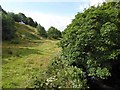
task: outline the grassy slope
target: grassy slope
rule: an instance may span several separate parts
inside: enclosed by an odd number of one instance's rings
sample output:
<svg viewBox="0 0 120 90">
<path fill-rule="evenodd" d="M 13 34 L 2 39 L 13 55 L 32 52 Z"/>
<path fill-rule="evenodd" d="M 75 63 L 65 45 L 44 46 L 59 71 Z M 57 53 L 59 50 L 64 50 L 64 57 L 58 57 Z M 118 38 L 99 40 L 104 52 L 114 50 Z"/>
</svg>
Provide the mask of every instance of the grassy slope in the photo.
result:
<svg viewBox="0 0 120 90">
<path fill-rule="evenodd" d="M 17 44 L 10 44 L 10 42 L 3 42 L 3 55 L 2 64 L 3 62 L 2 71 L 3 71 L 2 76 L 2 84 L 3 88 L 19 88 L 32 87 L 33 80 L 35 77 L 36 76 L 41 74 L 42 72 L 43 71 L 47 69 L 47 67 L 51 61 L 52 58 L 57 55 L 60 50 L 56 44 L 58 41 L 45 40 L 41 39 L 43 40 L 36 40 L 22 41 L 21 43 Z M 27 28 L 26 29 L 26 31 L 30 29 L 29 27 L 27 26 L 21 25 L 20 27 L 18 24 L 18 30 L 22 27 L 24 29 L 23 27 Z M 30 34 L 23 31 L 21 32 L 23 33 Z M 27 29 L 28 27 L 29 29 Z M 32 32 L 34 32 L 33 30 Z M 36 35 L 35 33 L 34 35 Z"/>
<path fill-rule="evenodd" d="M 32 40 L 37 39 L 41 39 L 41 37 L 39 36 L 37 31 L 36 28 L 34 28 L 28 25 L 20 24 L 16 22 L 15 24 L 17 31 L 17 33 L 16 33 L 19 39 L 27 39 Z"/>
</svg>

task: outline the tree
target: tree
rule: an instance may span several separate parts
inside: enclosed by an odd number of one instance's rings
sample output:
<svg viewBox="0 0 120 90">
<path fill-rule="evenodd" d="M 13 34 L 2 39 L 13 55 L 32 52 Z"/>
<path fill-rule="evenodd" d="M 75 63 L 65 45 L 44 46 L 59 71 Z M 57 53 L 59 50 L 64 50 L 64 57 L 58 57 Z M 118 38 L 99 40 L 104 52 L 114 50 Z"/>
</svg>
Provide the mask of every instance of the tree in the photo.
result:
<svg viewBox="0 0 120 90">
<path fill-rule="evenodd" d="M 31 26 L 33 26 L 34 22 L 32 18 L 28 17 L 27 20 L 27 24 Z"/>
<path fill-rule="evenodd" d="M 18 17 L 19 17 L 21 21 L 19 22 L 22 22 L 26 24 L 28 24 L 27 19 L 28 18 L 24 15 L 26 14 L 20 13 L 19 12 Z"/>
<path fill-rule="evenodd" d="M 25 14 L 21 13 L 16 14 L 12 12 L 8 12 L 7 14 L 14 19 L 14 21 L 18 22 L 22 22 L 26 24 L 27 25 L 34 26 L 32 27 L 37 27 L 38 23 L 35 21 L 34 23 L 34 20 L 30 17 L 26 17 Z M 3 12 L 5 13 L 4 10 Z"/>
<path fill-rule="evenodd" d="M 47 35 L 47 32 L 46 32 L 44 27 L 39 24 L 38 23 L 37 30 L 40 36 L 45 37 L 46 39 Z"/>
<path fill-rule="evenodd" d="M 120 10 L 120 2 L 108 2 L 110 3 L 105 3 L 101 6 L 97 7 L 93 7 L 93 6 L 86 10 L 85 11 L 84 13 L 78 13 L 75 17 L 75 18 L 69 26 L 64 30 L 62 41 L 61 39 L 62 54 L 64 56 L 65 60 L 68 60 L 71 64 L 72 66 L 76 66 L 84 71 L 89 87 L 94 89 L 95 87 L 103 89 L 104 88 L 111 88 L 111 87 L 116 89 L 120 88 L 119 83 L 120 85 L 120 77 L 117 75 L 120 75 L 120 69 L 116 69 L 120 67 L 120 29 L 119 31 L 120 20 L 119 16 Z M 119 72 L 115 72 L 115 68 L 117 71 Z M 94 87 L 93 88 L 93 83 L 94 85 Z"/>
<path fill-rule="evenodd" d="M 61 32 L 57 29 L 54 27 L 50 27 L 47 32 L 48 36 L 48 38 L 53 39 L 57 39 L 61 38 Z"/>
<path fill-rule="evenodd" d="M 35 20 L 34 25 L 35 28 L 36 26 L 37 28 L 38 24 Z"/>
<path fill-rule="evenodd" d="M 14 14 L 13 19 L 17 22 L 21 22 L 21 18 L 20 18 L 19 14 Z"/>
<path fill-rule="evenodd" d="M 14 38 L 15 36 L 15 30 L 16 32 L 15 26 L 15 22 L 11 16 L 6 13 L 2 12 L 2 40 L 10 40 Z"/>
</svg>

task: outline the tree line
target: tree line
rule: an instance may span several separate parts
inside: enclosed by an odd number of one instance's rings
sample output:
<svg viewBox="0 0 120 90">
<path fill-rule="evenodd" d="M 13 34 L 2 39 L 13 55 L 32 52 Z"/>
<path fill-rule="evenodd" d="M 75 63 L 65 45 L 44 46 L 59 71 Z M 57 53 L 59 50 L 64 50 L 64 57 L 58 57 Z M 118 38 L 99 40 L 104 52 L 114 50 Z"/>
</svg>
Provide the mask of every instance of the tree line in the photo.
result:
<svg viewBox="0 0 120 90">
<path fill-rule="evenodd" d="M 62 37 L 62 33 L 60 32 L 61 31 L 56 28 L 52 26 L 47 30 L 49 31 L 46 31 L 44 27 L 39 24 L 38 23 L 37 29 L 39 33 L 39 35 L 45 38 L 54 39 L 60 39 Z"/>
<path fill-rule="evenodd" d="M 21 13 L 16 14 L 12 12 L 8 12 L 8 15 L 12 17 L 15 22 L 21 22 L 27 25 L 29 25 L 35 27 L 39 24 L 30 17 L 26 17 L 25 14 Z"/>
<path fill-rule="evenodd" d="M 15 27 L 15 22 L 21 23 L 27 25 L 29 25 L 37 29 L 39 35 L 44 38 L 54 39 L 58 39 L 61 38 L 61 34 L 62 35 L 60 31 L 61 30 L 59 30 L 56 28 L 52 26 L 47 30 L 49 31 L 46 31 L 44 27 L 39 24 L 30 17 L 25 16 L 25 14 L 21 13 L 16 14 L 12 12 L 6 12 L 5 9 L 4 11 L 0 5 L 0 7 L 2 15 L 2 40 L 11 40 L 15 38 L 16 36 L 16 28 L 18 27 Z"/>
</svg>

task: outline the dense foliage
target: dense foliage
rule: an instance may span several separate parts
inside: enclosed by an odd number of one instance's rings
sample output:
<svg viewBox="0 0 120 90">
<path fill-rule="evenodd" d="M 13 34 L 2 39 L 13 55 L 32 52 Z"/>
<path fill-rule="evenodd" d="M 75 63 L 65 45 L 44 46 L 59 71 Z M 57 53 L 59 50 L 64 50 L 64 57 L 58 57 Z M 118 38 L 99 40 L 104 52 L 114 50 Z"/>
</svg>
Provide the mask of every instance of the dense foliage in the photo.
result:
<svg viewBox="0 0 120 90">
<path fill-rule="evenodd" d="M 47 33 L 44 27 L 39 24 L 38 23 L 37 30 L 38 32 L 40 36 L 41 36 L 46 38 L 47 37 Z"/>
<path fill-rule="evenodd" d="M 48 70 L 45 75 L 47 75 L 46 77 L 41 79 L 37 79 L 37 85 L 35 86 L 44 87 L 65 88 L 63 87 L 72 88 L 79 88 L 83 90 L 87 88 L 98 90 L 98 89 L 102 90 L 105 89 L 109 90 L 113 89 L 118 90 L 120 89 L 120 41 L 120 2 L 107 2 L 109 3 L 104 3 L 100 6 L 95 7 L 93 6 L 86 10 L 82 13 L 78 13 L 75 17 L 71 24 L 67 27 L 63 33 L 63 37 L 60 43 L 60 45 L 62 48 L 62 56 L 59 61 L 59 59 L 55 60 L 51 66 L 51 69 Z"/>
<path fill-rule="evenodd" d="M 34 87 L 37 88 L 52 88 L 56 89 L 61 88 L 79 88 L 83 90 L 85 90 L 87 88 L 87 84 L 85 83 L 87 83 L 85 78 L 85 74 L 82 70 L 82 69 L 72 66 L 70 66 L 68 61 L 65 61 L 64 58 L 63 60 L 61 56 L 57 56 L 59 57 L 55 57 L 53 62 L 52 62 L 48 68 L 49 69 L 45 72 L 43 74 L 41 77 L 37 77 L 35 81 Z"/>
<path fill-rule="evenodd" d="M 50 27 L 47 32 L 48 36 L 48 38 L 53 39 L 57 39 L 61 38 L 61 33 L 58 29 L 54 27 Z"/>
<path fill-rule="evenodd" d="M 75 18 L 72 22 L 66 29 L 64 33 L 63 38 L 61 42 L 61 46 L 63 49 L 63 54 L 65 58 L 71 62 L 71 65 L 76 66 L 83 69 L 88 77 L 94 77 L 94 79 L 98 79 L 96 78 L 102 79 L 106 79 L 112 72 L 114 67 L 113 66 L 114 62 L 115 63 L 119 64 L 120 48 L 120 24 L 120 2 L 116 3 L 117 2 L 111 2 L 107 3 L 103 3 L 103 5 L 102 6 L 94 7 L 93 6 L 88 9 L 83 13 L 78 13 L 75 17 Z M 117 76 L 115 80 L 119 80 L 118 81 L 116 84 L 115 88 L 120 87 L 116 85 L 118 84 L 119 86 L 120 82 L 120 78 L 118 77 Z M 119 69 L 118 73 L 120 71 Z"/>
<path fill-rule="evenodd" d="M 28 25 L 35 27 L 37 27 L 38 23 L 35 21 L 30 17 L 26 17 L 25 14 L 21 13 L 16 14 L 12 12 L 8 12 L 8 14 L 15 20 L 13 21 L 20 22 L 21 22 Z"/>
<path fill-rule="evenodd" d="M 12 17 L 10 17 L 2 8 L 2 40 L 10 40 L 14 38 L 15 36 L 15 32 L 16 30 L 14 24 L 15 26 L 15 22 Z"/>
</svg>

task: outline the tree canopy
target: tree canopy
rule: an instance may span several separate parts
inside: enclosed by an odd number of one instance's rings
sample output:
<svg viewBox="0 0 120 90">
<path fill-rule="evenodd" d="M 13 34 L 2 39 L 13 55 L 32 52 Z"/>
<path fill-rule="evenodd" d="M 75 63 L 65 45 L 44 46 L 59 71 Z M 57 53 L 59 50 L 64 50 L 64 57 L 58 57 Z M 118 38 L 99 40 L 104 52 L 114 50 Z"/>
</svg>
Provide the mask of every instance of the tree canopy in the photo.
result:
<svg viewBox="0 0 120 90">
<path fill-rule="evenodd" d="M 18 22 L 22 22 L 28 25 L 35 27 L 37 27 L 38 23 L 35 21 L 30 17 L 26 17 L 25 14 L 21 13 L 16 14 L 12 12 L 8 12 L 8 13 L 14 20 L 14 21 Z"/>
<path fill-rule="evenodd" d="M 47 33 L 44 27 L 39 24 L 38 23 L 37 30 L 38 32 L 40 36 L 41 36 L 46 38 L 47 37 Z"/>
<path fill-rule="evenodd" d="M 15 26 L 15 22 L 11 16 L 9 15 L 3 10 L 2 13 L 2 40 L 10 40 L 14 38 L 15 36 L 15 30 L 16 32 Z"/>
<path fill-rule="evenodd" d="M 57 39 L 61 38 L 61 32 L 56 28 L 51 26 L 48 30 L 47 32 L 48 36 L 48 38 L 53 39 Z"/>
</svg>

